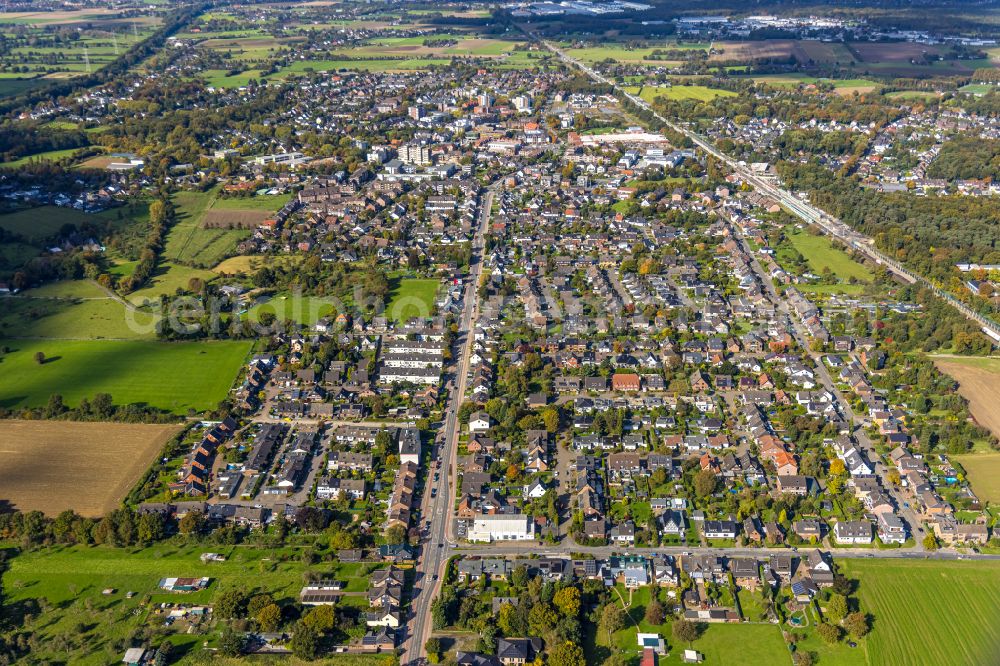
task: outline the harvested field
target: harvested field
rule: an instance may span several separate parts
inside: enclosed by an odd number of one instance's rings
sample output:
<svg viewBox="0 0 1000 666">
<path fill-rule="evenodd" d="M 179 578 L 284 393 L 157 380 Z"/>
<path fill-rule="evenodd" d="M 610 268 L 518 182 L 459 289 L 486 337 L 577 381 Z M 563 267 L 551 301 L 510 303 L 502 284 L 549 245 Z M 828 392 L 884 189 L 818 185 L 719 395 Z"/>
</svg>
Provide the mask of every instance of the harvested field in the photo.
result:
<svg viewBox="0 0 1000 666">
<path fill-rule="evenodd" d="M 793 54 L 800 64 L 838 64 L 843 65 L 855 63 L 855 59 L 851 52 L 842 44 L 806 40 L 797 42 L 794 47 Z"/>
<path fill-rule="evenodd" d="M 0 422 L 0 478 L 4 479 L 0 493 L 0 503 L 8 503 L 21 511 L 40 510 L 52 517 L 69 508 L 84 516 L 96 517 L 116 508 L 135 482 L 152 462 L 169 439 L 179 429 L 179 425 L 147 425 L 137 424 L 9 420 Z"/>
<path fill-rule="evenodd" d="M 924 58 L 935 58 L 941 53 L 941 49 L 937 46 L 915 43 L 887 43 L 860 42 L 852 43 L 850 47 L 860 60 L 870 63 L 908 63 L 912 60 L 920 60 Z"/>
<path fill-rule="evenodd" d="M 269 212 L 258 210 L 223 210 L 213 209 L 206 212 L 202 219 L 202 228 L 250 229 L 255 228 L 273 215 Z"/>
<path fill-rule="evenodd" d="M 797 42 L 793 40 L 765 40 L 750 42 L 716 42 L 714 48 L 722 53 L 715 53 L 709 57 L 709 61 L 739 61 L 744 62 L 749 61 L 775 59 L 786 59 L 792 58 Z"/>
<path fill-rule="evenodd" d="M 988 429 L 996 436 L 1000 438 L 1000 410 L 996 409 L 1000 401 L 1000 358 L 987 358 L 944 356 L 937 356 L 933 358 L 938 368 L 952 377 L 959 383 L 959 393 L 969 401 L 969 409 L 976 422 Z"/>
</svg>

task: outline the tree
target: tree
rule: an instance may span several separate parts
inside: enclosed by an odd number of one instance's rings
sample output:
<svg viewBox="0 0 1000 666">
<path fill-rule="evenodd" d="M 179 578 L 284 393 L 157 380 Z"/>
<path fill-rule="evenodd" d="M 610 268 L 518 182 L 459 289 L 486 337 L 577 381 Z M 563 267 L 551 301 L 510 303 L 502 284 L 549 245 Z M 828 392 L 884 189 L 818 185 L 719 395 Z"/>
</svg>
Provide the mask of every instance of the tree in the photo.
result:
<svg viewBox="0 0 1000 666">
<path fill-rule="evenodd" d="M 515 568 L 511 575 L 511 584 L 515 587 L 522 588 L 528 583 L 528 570 L 524 565 L 520 565 Z"/>
<path fill-rule="evenodd" d="M 141 544 L 149 544 L 161 540 L 165 535 L 165 530 L 162 517 L 158 514 L 154 513 L 146 513 L 139 518 L 138 527 L 138 539 Z"/>
<path fill-rule="evenodd" d="M 853 590 L 853 585 L 851 581 L 841 574 L 835 574 L 831 590 L 838 594 L 844 595 L 845 597 L 850 595 Z"/>
<path fill-rule="evenodd" d="M 501 631 L 505 635 L 514 635 L 514 630 L 516 619 L 516 609 L 510 602 L 503 602 L 500 607 L 497 620 L 497 624 Z"/>
<path fill-rule="evenodd" d="M 625 624 L 625 611 L 614 602 L 605 605 L 600 618 L 600 626 L 603 631 L 612 634 L 624 628 Z"/>
<path fill-rule="evenodd" d="M 249 598 L 248 594 L 244 590 L 237 588 L 229 588 L 219 593 L 215 601 L 213 612 L 216 616 L 224 619 L 239 618 L 245 617 Z"/>
<path fill-rule="evenodd" d="M 290 647 L 294 655 L 302 659 L 309 660 L 315 659 L 319 651 L 320 638 L 316 631 L 304 623 L 300 621 L 296 626 L 290 643 Z"/>
<path fill-rule="evenodd" d="M 187 513 L 179 520 L 178 527 L 181 534 L 188 535 L 200 532 L 204 524 L 204 515 L 200 512 L 192 511 Z"/>
<path fill-rule="evenodd" d="M 818 634 L 824 642 L 831 645 L 837 643 L 841 637 L 841 631 L 839 627 L 826 622 L 822 622 L 817 627 L 817 632 Z"/>
<path fill-rule="evenodd" d="M 256 617 L 259 612 L 265 607 L 274 603 L 274 602 L 270 594 L 257 594 L 250 599 L 247 605 L 247 613 L 249 616 Z"/>
<path fill-rule="evenodd" d="M 689 644 L 698 638 L 699 632 L 697 625 L 689 620 L 681 619 L 673 623 L 672 630 L 672 635 L 676 641 Z"/>
<path fill-rule="evenodd" d="M 324 605 L 315 607 L 311 610 L 302 618 L 302 622 L 310 627 L 319 633 L 326 633 L 331 631 L 336 625 L 336 615 L 333 606 Z"/>
<path fill-rule="evenodd" d="M 400 525 L 393 525 L 386 530 L 385 537 L 387 544 L 392 545 L 396 545 L 404 543 L 406 536 L 406 532 L 404 527 Z"/>
<path fill-rule="evenodd" d="M 830 597 L 825 606 L 825 615 L 832 623 L 840 623 L 846 616 L 848 612 L 848 607 L 846 598 L 842 595 L 834 593 Z"/>
<path fill-rule="evenodd" d="M 565 642 L 557 645 L 552 649 L 547 660 L 548 666 L 586 666 L 586 662 L 582 648 L 571 642 Z"/>
<path fill-rule="evenodd" d="M 804 651 L 797 651 L 793 657 L 793 662 L 794 666 L 812 666 L 814 661 L 811 653 Z"/>
<path fill-rule="evenodd" d="M 546 430 L 550 433 L 558 432 L 560 420 L 559 411 L 554 408 L 545 409 L 541 414 L 543 423 Z"/>
<path fill-rule="evenodd" d="M 440 654 L 441 650 L 441 644 L 440 639 L 432 637 L 425 642 L 424 648 L 427 653 L 429 663 L 439 663 L 441 656 Z"/>
<path fill-rule="evenodd" d="M 244 634 L 236 630 L 231 626 L 227 626 L 222 633 L 219 644 L 219 650 L 225 656 L 229 656 L 233 657 L 241 655 L 244 649 L 246 640 Z"/>
<path fill-rule="evenodd" d="M 847 615 L 843 622 L 844 626 L 853 638 L 857 639 L 861 638 L 867 634 L 869 630 L 869 622 L 867 617 L 863 612 L 857 611 Z"/>
<path fill-rule="evenodd" d="M 280 624 L 282 615 L 280 607 L 276 604 L 272 603 L 263 608 L 255 615 L 255 619 L 261 630 L 265 632 L 272 632 L 276 630 Z"/>
<path fill-rule="evenodd" d="M 938 549 L 939 545 L 936 537 L 932 532 L 928 532 L 924 538 L 922 543 L 925 550 L 933 551 Z"/>
<path fill-rule="evenodd" d="M 576 587 L 566 587 L 556 592 L 553 598 L 553 602 L 563 615 L 570 617 L 577 617 L 581 606 L 580 593 Z"/>
<path fill-rule="evenodd" d="M 557 614 L 553 608 L 548 604 L 544 602 L 539 602 L 532 607 L 528 614 L 529 630 L 534 634 L 543 634 L 550 630 L 555 626 L 559 619 Z"/>
<path fill-rule="evenodd" d="M 46 358 L 45 354 L 41 351 L 37 351 L 34 355 L 34 359 L 37 364 L 41 365 L 45 363 Z"/>
<path fill-rule="evenodd" d="M 702 499 L 706 498 L 714 493 L 717 485 L 717 479 L 714 473 L 709 470 L 701 470 L 694 476 L 694 489 L 697 496 Z"/>
<path fill-rule="evenodd" d="M 662 604 L 657 599 L 652 599 L 645 609 L 645 614 L 644 618 L 647 623 L 653 625 L 659 625 L 663 624 L 665 616 L 665 610 Z"/>
</svg>

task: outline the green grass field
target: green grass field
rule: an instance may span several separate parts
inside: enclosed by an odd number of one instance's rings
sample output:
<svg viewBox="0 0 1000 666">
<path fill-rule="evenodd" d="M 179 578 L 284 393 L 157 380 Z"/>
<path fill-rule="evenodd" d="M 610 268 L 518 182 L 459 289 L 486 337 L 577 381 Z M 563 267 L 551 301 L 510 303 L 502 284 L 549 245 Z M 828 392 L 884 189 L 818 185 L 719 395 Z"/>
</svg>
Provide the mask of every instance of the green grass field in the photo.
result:
<svg viewBox="0 0 1000 666">
<path fill-rule="evenodd" d="M 81 297 L 55 295 L 61 282 L 28 292 L 35 297 L 20 296 L 5 299 L 0 318 L 0 337 L 67 339 L 153 339 L 155 335 L 152 326 L 157 318 L 151 313 L 130 311 L 120 302 L 105 295 Z M 137 323 L 138 327 L 130 326 L 130 321 Z"/>
<path fill-rule="evenodd" d="M 814 235 L 801 230 L 787 230 L 786 235 L 788 240 L 795 249 L 806 258 L 813 272 L 821 275 L 827 267 L 838 278 L 845 281 L 853 278 L 862 282 L 872 282 L 873 274 L 864 266 L 854 261 L 846 254 L 833 246 L 827 237 L 820 235 Z"/>
<path fill-rule="evenodd" d="M 272 212 L 276 212 L 292 199 L 292 193 L 286 193 L 284 194 L 268 195 L 264 194 L 250 197 L 244 197 L 216 198 L 211 205 L 211 210 L 256 210 Z"/>
<path fill-rule="evenodd" d="M 11 408 L 45 405 L 52 393 L 61 393 L 67 404 L 73 405 L 100 392 L 110 393 L 116 404 L 144 403 L 160 409 L 182 414 L 191 409 L 201 411 L 215 407 L 227 394 L 251 346 L 251 342 L 163 343 L 141 341 L 21 340 L 4 339 L 0 344 L 12 350 L 0 358 L 0 367 L 4 380 L 0 385 L 0 405 Z M 49 359 L 42 365 L 36 364 L 34 356 L 40 350 Z"/>
<path fill-rule="evenodd" d="M 637 94 L 647 102 L 653 103 L 655 99 L 661 97 L 671 100 L 686 100 L 709 101 L 718 97 L 731 97 L 737 95 L 734 92 L 706 87 L 701 85 L 677 85 L 668 87 L 648 86 L 631 87 L 626 90 L 632 94 Z"/>
<path fill-rule="evenodd" d="M 878 86 L 878 82 L 861 78 L 845 79 L 818 78 L 802 74 L 775 74 L 756 76 L 752 77 L 755 82 L 764 83 L 773 87 L 784 88 L 794 88 L 800 85 L 817 84 L 831 84 L 838 92 L 845 93 L 853 92 L 854 90 L 863 91 L 869 90 Z"/>
<path fill-rule="evenodd" d="M 974 491 L 981 500 L 988 501 L 992 504 L 1000 504 L 1000 453 L 979 453 L 973 454 L 953 456 L 955 460 L 960 463 L 966 471 L 969 483 Z"/>
<path fill-rule="evenodd" d="M 690 647 L 704 654 L 706 664 L 757 666 L 765 664 L 786 664 L 790 662 L 790 657 L 778 626 L 769 624 L 712 624 L 706 626 L 704 633 Z M 659 664 L 666 666 L 682 663 L 683 650 L 689 646 L 678 643 L 673 639 L 670 620 L 662 625 L 650 625 L 644 621 L 643 616 L 650 599 L 650 588 L 642 588 L 635 590 L 627 611 L 632 620 L 627 628 L 615 633 L 609 643 L 607 634 L 596 633 L 593 644 L 586 645 L 588 663 L 599 663 L 613 648 L 637 660 L 640 653 L 636 637 L 637 633 L 656 633 L 665 639 L 670 647 L 668 657 L 659 659 Z M 619 586 L 626 600 L 630 598 L 627 592 Z"/>
<path fill-rule="evenodd" d="M 379 72 L 388 71 L 415 71 L 425 69 L 434 65 L 443 66 L 451 64 L 451 58 L 402 58 L 400 59 L 363 59 L 353 60 L 343 59 L 318 61 L 314 60 L 295 61 L 287 67 L 282 69 L 281 73 L 328 72 L 342 69 Z M 352 56 L 354 53 L 346 53 L 342 56 Z"/>
<path fill-rule="evenodd" d="M 71 157 L 81 149 L 79 148 L 66 149 L 49 151 L 26 156 L 12 161 L 0 163 L 0 168 L 17 168 L 33 162 L 44 162 L 42 161 L 52 162 L 61 160 Z"/>
<path fill-rule="evenodd" d="M 190 545 L 163 544 L 143 549 L 117 549 L 101 547 L 54 547 L 17 555 L 2 578 L 8 608 L 43 600 L 48 610 L 30 626 L 40 639 L 31 652 L 36 659 L 97 666 L 121 662 L 121 642 L 127 642 L 145 626 L 162 627 L 164 620 L 153 612 L 153 605 L 164 602 L 211 603 L 219 590 L 235 587 L 271 594 L 282 605 L 296 600 L 306 568 L 296 548 L 263 549 L 246 546 Z M 170 634 L 180 659 L 171 663 L 200 662 L 201 642 L 207 639 L 214 645 L 219 629 L 204 627 L 196 634 L 186 634 L 176 628 Z M 367 585 L 368 564 L 315 564 L 308 569 L 348 582 L 348 592 L 363 592 Z M 167 577 L 204 577 L 213 579 L 207 590 L 183 594 L 166 593 L 158 588 L 158 580 Z M 211 551 L 225 555 L 226 562 L 201 563 L 200 554 Z M 343 663 L 347 666 L 390 666 L 384 661 L 341 662 L 331 659 L 321 663 Z M 102 595 L 102 589 L 114 589 L 114 594 Z M 136 593 L 127 600 L 126 592 Z"/>
<path fill-rule="evenodd" d="M 219 201 L 217 188 L 206 192 L 188 191 L 177 192 L 172 198 L 177 211 L 176 222 L 168 232 L 162 256 L 167 261 L 193 265 L 203 268 L 210 268 L 230 254 L 238 243 L 249 235 L 250 231 L 239 229 L 203 228 L 202 223 L 204 214 Z"/>
<path fill-rule="evenodd" d="M 910 561 L 851 559 L 840 563 L 847 576 L 860 580 L 859 593 L 862 606 L 874 616 L 873 629 L 866 642 L 868 662 L 871 666 L 961 666 L 971 664 L 996 664 L 1000 659 L 1000 635 L 996 630 L 1000 617 L 1000 562 Z"/>
<path fill-rule="evenodd" d="M 145 286 L 127 295 L 127 300 L 136 305 L 141 305 L 147 302 L 156 302 L 161 295 L 174 295 L 178 289 L 187 290 L 191 279 L 197 278 L 207 282 L 217 277 L 215 273 L 206 270 L 191 268 L 172 263 L 161 263 L 156 268 L 151 279 L 147 282 Z"/>
<path fill-rule="evenodd" d="M 390 291 L 385 311 L 388 318 L 393 321 L 404 321 L 412 317 L 427 317 L 433 315 L 435 296 L 441 281 L 435 279 L 393 278 L 390 282 Z"/>
<path fill-rule="evenodd" d="M 331 315 L 335 315 L 337 310 L 336 302 L 332 299 L 307 296 L 297 296 L 286 294 L 279 294 L 253 305 L 244 316 L 251 321 L 258 322 L 263 314 L 267 313 L 275 316 L 277 320 L 282 321 L 289 320 L 298 324 L 309 326 L 313 325 L 321 318 Z"/>
<path fill-rule="evenodd" d="M 133 211 L 128 208 L 111 209 L 97 213 L 87 213 L 71 208 L 46 205 L 34 208 L 20 210 L 10 213 L 0 215 L 0 227 L 23 237 L 30 242 L 43 240 L 55 234 L 66 224 L 81 226 L 85 224 L 103 224 L 109 222 L 117 222 L 119 210 L 123 213 L 123 217 L 131 215 Z"/>
</svg>

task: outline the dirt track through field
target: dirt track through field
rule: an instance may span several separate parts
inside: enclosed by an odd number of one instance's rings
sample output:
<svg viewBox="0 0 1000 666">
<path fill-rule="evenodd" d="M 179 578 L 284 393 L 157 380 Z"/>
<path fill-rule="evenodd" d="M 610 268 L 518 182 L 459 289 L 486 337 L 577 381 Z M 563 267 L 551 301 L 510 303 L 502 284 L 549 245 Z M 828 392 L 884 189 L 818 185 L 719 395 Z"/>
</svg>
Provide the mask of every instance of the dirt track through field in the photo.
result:
<svg viewBox="0 0 1000 666">
<path fill-rule="evenodd" d="M 51 421 L 0 420 L 0 501 L 22 511 L 39 510 L 52 517 L 67 508 L 89 517 L 101 516 L 117 506 L 160 452 L 163 446 L 179 428 L 177 424 L 161 425 Z"/>
</svg>

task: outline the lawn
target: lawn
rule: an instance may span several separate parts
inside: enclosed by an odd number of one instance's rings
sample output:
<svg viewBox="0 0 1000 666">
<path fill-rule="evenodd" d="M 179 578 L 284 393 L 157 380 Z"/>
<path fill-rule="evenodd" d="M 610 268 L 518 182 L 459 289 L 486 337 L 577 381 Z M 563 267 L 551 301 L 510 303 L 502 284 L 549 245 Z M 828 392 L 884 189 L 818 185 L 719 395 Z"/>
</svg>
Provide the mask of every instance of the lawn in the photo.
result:
<svg viewBox="0 0 1000 666">
<path fill-rule="evenodd" d="M 54 150 L 25 156 L 15 160 L 0 163 L 0 168 L 17 168 L 33 162 L 40 162 L 44 161 L 51 162 L 58 161 L 66 158 L 70 158 L 82 148 L 72 148 L 70 149 Z"/>
<path fill-rule="evenodd" d="M 141 305 L 147 302 L 156 302 L 161 295 L 174 295 L 178 289 L 188 290 L 190 282 L 194 277 L 207 282 L 217 277 L 214 272 L 184 266 L 172 263 L 160 263 L 154 271 L 152 276 L 145 286 L 127 295 L 127 300 L 136 305 Z"/>
<path fill-rule="evenodd" d="M 259 301 L 252 306 L 246 314 L 246 318 L 254 322 L 260 321 L 260 316 L 266 313 L 274 315 L 278 321 L 289 320 L 301 325 L 310 326 L 314 324 L 321 318 L 337 314 L 337 305 L 335 300 L 317 297 L 280 294 Z"/>
<path fill-rule="evenodd" d="M 91 398 L 98 392 L 110 393 L 115 404 L 141 403 L 181 415 L 191 409 L 202 411 L 214 408 L 225 398 L 251 347 L 251 342 L 163 343 L 140 341 L 23 340 L 4 339 L 0 345 L 12 350 L 0 358 L 4 379 L 0 386 L 0 406 L 11 408 L 45 405 L 52 394 L 60 393 L 68 405 L 77 405 L 82 398 Z M 33 357 L 40 350 L 49 360 L 40 366 Z"/>
<path fill-rule="evenodd" d="M 15 556 L 3 578 L 6 606 L 12 611 L 44 598 L 48 611 L 29 626 L 40 640 L 32 651 L 33 658 L 64 663 L 101 665 L 121 662 L 121 645 L 147 624 L 162 628 L 163 622 L 152 613 L 152 606 L 161 602 L 210 603 L 219 590 L 238 586 L 248 590 L 271 593 L 281 604 L 295 601 L 307 568 L 302 562 L 301 550 L 293 548 L 265 549 L 246 546 L 192 545 L 166 543 L 143 549 L 117 549 L 102 547 L 52 547 Z M 322 575 L 348 581 L 349 589 L 365 589 L 368 567 L 356 564 L 317 564 L 308 568 Z M 163 577 L 204 577 L 213 579 L 208 589 L 188 594 L 175 594 L 159 591 L 158 582 Z M 203 641 L 218 630 L 202 629 L 202 634 L 171 633 L 173 643 L 193 651 L 189 655 L 181 648 L 179 664 L 196 662 Z M 349 666 L 389 666 L 383 661 L 346 659 L 342 662 L 334 659 L 321 662 Z M 201 563 L 200 554 L 214 551 L 227 557 L 225 562 Z M 103 589 L 114 589 L 111 595 L 102 595 Z M 126 598 L 126 592 L 136 593 L 131 599 Z"/>
<path fill-rule="evenodd" d="M 385 312 L 388 318 L 397 322 L 404 321 L 412 317 L 426 318 L 432 315 L 434 311 L 435 296 L 441 281 L 435 279 L 393 278 L 390 281 L 390 290 Z"/>
<path fill-rule="evenodd" d="M 167 235 L 163 256 L 168 261 L 179 262 L 207 269 L 213 266 L 230 254 L 238 243 L 249 235 L 249 231 L 241 229 L 229 229 L 207 228 L 202 227 L 205 212 L 216 205 L 218 189 L 213 189 L 206 192 L 186 191 L 177 192 L 172 198 L 177 210 L 177 220 Z"/>
<path fill-rule="evenodd" d="M 355 70 L 380 72 L 389 71 L 415 71 L 425 69 L 435 65 L 446 66 L 451 64 L 451 59 L 441 58 L 402 58 L 400 59 L 359 59 L 355 60 L 345 59 L 315 61 L 317 60 L 298 60 L 281 70 L 282 73 L 326 72 L 340 70 Z M 345 58 L 352 55 L 351 53 L 342 54 Z"/>
<path fill-rule="evenodd" d="M 251 273 L 265 266 L 272 265 L 282 265 L 291 264 L 301 260 L 301 256 L 291 255 L 238 255 L 224 260 L 212 269 L 214 273 L 225 274 Z"/>
<path fill-rule="evenodd" d="M 44 297 L 27 297 L 21 296 L 6 298 L 0 314 L 0 336 L 12 338 L 93 339 L 117 339 L 122 340 L 151 339 L 155 337 L 154 325 L 157 317 L 150 313 L 130 311 L 119 301 L 108 297 L 93 297 L 81 300 L 68 296 L 54 296 L 62 290 L 67 294 L 73 293 L 70 288 L 61 286 L 63 282 L 26 292 L 32 294 L 52 294 Z"/>
<path fill-rule="evenodd" d="M 79 227 L 89 223 L 94 224 L 103 224 L 116 219 L 118 211 L 123 209 L 112 209 L 95 214 L 85 213 L 72 208 L 52 206 L 47 205 L 0 215 L 0 225 L 3 229 L 19 235 L 29 242 L 35 242 L 43 240 L 57 233 L 65 224 L 71 224 Z"/>
<path fill-rule="evenodd" d="M 978 454 L 958 455 L 953 458 L 966 470 L 967 478 L 973 490 L 980 499 L 995 505 L 1000 503 L 1000 453 L 976 453 Z"/>
<path fill-rule="evenodd" d="M 632 94 L 638 94 L 641 98 L 650 103 L 654 102 L 656 98 L 662 97 L 671 100 L 685 100 L 710 101 L 718 97 L 731 97 L 737 94 L 727 90 L 710 88 L 702 85 L 676 85 L 667 87 L 649 86 L 630 87 L 625 90 Z"/>
<path fill-rule="evenodd" d="M 862 607 L 874 616 L 873 629 L 867 640 L 867 662 L 873 666 L 915 666 L 929 664 L 940 666 L 975 664 L 996 664 L 1000 654 L 1000 635 L 996 630 L 1000 617 L 1000 562 L 904 561 L 869 559 L 850 559 L 841 564 L 846 576 L 860 580 L 859 591 Z"/>
<path fill-rule="evenodd" d="M 801 230 L 787 230 L 786 235 L 787 239 L 796 250 L 805 257 L 813 272 L 820 275 L 828 268 L 837 278 L 846 281 L 852 278 L 862 282 L 871 282 L 874 276 L 867 268 L 851 259 L 848 255 L 841 250 L 833 247 L 832 243 L 827 237 L 820 235 L 814 235 Z"/>
<path fill-rule="evenodd" d="M 282 208 L 292 197 L 291 193 L 268 195 L 265 194 L 249 197 L 216 198 L 212 204 L 210 209 L 217 210 L 258 210 L 262 211 L 275 212 Z"/>
<path fill-rule="evenodd" d="M 24 291 L 20 296 L 31 298 L 65 298 L 72 299 L 95 298 L 107 298 L 108 294 L 95 282 L 88 280 L 83 279 L 79 280 L 65 280 L 46 284 L 42 286 Z"/>
</svg>

